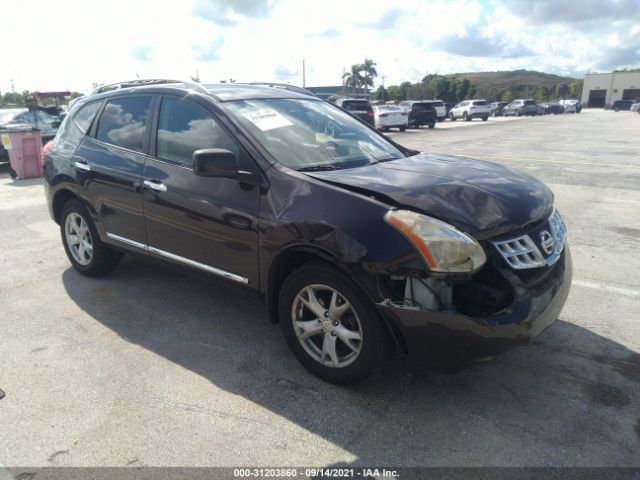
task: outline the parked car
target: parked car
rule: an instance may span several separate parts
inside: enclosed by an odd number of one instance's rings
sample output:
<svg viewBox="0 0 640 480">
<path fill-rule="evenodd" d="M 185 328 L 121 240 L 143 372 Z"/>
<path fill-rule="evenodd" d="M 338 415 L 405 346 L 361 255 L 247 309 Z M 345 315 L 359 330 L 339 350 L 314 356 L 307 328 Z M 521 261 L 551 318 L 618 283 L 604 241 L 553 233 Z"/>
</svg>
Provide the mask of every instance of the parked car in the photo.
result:
<svg viewBox="0 0 640 480">
<path fill-rule="evenodd" d="M 639 112 L 640 110 L 640 102 L 636 103 L 633 103 L 630 108 L 630 111 L 635 112 Z"/>
<path fill-rule="evenodd" d="M 0 129 L 33 128 L 39 128 L 42 139 L 49 139 L 54 137 L 61 122 L 57 116 L 54 116 L 40 110 L 34 111 L 30 111 L 26 108 L 11 108 L 13 109 L 0 110 Z"/>
<path fill-rule="evenodd" d="M 418 128 L 423 125 L 427 125 L 430 128 L 434 128 L 437 121 L 437 114 L 435 109 L 431 103 L 420 101 L 403 101 L 399 104 L 408 115 L 408 126 Z"/>
<path fill-rule="evenodd" d="M 335 101 L 335 105 L 336 105 L 346 110 L 353 115 L 354 115 L 372 125 L 374 124 L 373 111 L 371 104 L 368 100 L 348 98 L 340 98 Z"/>
<path fill-rule="evenodd" d="M 375 128 L 379 130 L 388 130 L 391 128 L 397 128 L 401 131 L 405 131 L 408 125 L 408 114 L 400 106 L 394 105 L 373 106 Z"/>
<path fill-rule="evenodd" d="M 511 116 L 509 115 L 518 116 L 527 115 L 534 116 L 538 114 L 538 109 L 537 102 L 532 99 L 518 99 L 513 101 L 506 106 L 503 111 L 503 116 Z"/>
<path fill-rule="evenodd" d="M 616 111 L 616 112 L 624 110 L 630 110 L 632 105 L 633 105 L 633 101 L 631 100 L 615 100 L 611 105 L 610 109 Z"/>
<path fill-rule="evenodd" d="M 438 122 L 441 122 L 445 120 L 447 116 L 447 108 L 442 100 L 423 100 L 424 103 L 430 103 L 434 108 L 436 112 Z"/>
<path fill-rule="evenodd" d="M 59 227 L 62 243 L 73 269 L 90 278 L 114 271 L 123 253 L 134 253 L 203 271 L 257 291 L 266 299 L 268 317 L 280 326 L 291 351 L 308 370 L 328 381 L 347 385 L 363 380 L 373 372 L 389 345 L 395 344 L 410 359 L 445 368 L 527 343 L 555 321 L 571 289 L 572 266 L 564 222 L 555 207 L 553 193 L 535 178 L 494 163 L 406 149 L 335 106 L 309 94 L 262 85 L 232 84 L 206 85 L 156 80 L 115 89 L 102 87 L 75 103 L 44 160 L 44 188 L 50 214 Z M 141 296 L 139 313 L 153 315 L 154 305 Z M 122 275 L 112 281 L 126 281 Z"/>
<path fill-rule="evenodd" d="M 565 112 L 569 113 L 571 109 L 566 107 L 573 107 L 573 109 L 576 113 L 580 113 L 582 109 L 582 105 L 580 101 L 576 99 L 564 99 L 559 101 L 560 104 L 565 108 Z"/>
<path fill-rule="evenodd" d="M 490 108 L 491 116 L 502 116 L 504 107 L 509 103 L 507 102 L 493 102 L 490 104 Z"/>
<path fill-rule="evenodd" d="M 483 100 L 467 100 L 459 103 L 450 110 L 449 115 L 450 120 L 454 121 L 460 118 L 466 121 L 470 121 L 475 118 L 480 118 L 486 122 L 491 113 L 490 107 L 487 101 Z"/>
<path fill-rule="evenodd" d="M 541 104 L 544 110 L 545 115 L 546 114 L 561 114 L 565 112 L 565 107 L 563 107 L 560 103 L 556 102 L 545 102 Z"/>
</svg>

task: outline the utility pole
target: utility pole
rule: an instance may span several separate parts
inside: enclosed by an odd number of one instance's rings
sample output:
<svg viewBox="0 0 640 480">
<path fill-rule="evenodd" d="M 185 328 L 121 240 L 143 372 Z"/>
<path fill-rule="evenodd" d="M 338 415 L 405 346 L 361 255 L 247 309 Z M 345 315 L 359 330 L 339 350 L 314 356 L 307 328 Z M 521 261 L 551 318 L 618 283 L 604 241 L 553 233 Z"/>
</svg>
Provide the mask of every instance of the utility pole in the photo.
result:
<svg viewBox="0 0 640 480">
<path fill-rule="evenodd" d="M 14 79 L 10 79 L 10 82 L 12 93 L 15 93 Z"/>
<path fill-rule="evenodd" d="M 302 72 L 303 88 L 306 88 L 306 72 L 305 63 L 305 59 L 303 59 L 302 66 Z"/>
</svg>

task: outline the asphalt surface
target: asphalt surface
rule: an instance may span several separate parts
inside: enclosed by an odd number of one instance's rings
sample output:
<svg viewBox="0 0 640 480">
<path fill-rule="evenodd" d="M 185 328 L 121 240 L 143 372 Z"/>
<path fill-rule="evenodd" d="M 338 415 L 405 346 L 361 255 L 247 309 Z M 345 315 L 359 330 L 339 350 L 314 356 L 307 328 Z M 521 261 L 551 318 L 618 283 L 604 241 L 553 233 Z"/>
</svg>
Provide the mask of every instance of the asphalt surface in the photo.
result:
<svg viewBox="0 0 640 480">
<path fill-rule="evenodd" d="M 586 110 L 582 114 L 437 124 L 436 129 L 390 133 L 399 142 L 418 149 L 482 158 L 527 171 L 550 185 L 568 227 L 575 268 L 574 287 L 558 321 L 532 344 L 450 376 L 408 368 L 399 361 L 390 362 L 369 384 L 355 388 L 332 387 L 307 373 L 289 353 L 278 327 L 269 324 L 263 303 L 254 293 L 218 280 L 195 276 L 127 255 L 115 273 L 105 279 L 85 279 L 71 268 L 61 245 L 58 229 L 48 216 L 40 179 L 13 182 L 3 168 L 0 176 L 0 387 L 7 395 L 0 402 L 0 466 L 196 466 L 359 465 L 428 466 L 640 466 L 640 149 L 638 145 L 640 114 Z"/>
</svg>

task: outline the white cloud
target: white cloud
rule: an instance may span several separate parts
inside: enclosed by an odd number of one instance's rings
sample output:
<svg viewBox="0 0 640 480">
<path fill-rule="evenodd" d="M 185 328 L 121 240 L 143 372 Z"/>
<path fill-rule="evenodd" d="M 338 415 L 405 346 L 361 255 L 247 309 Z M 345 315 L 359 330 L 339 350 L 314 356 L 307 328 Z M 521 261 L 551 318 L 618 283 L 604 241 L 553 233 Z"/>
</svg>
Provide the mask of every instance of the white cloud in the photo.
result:
<svg viewBox="0 0 640 480">
<path fill-rule="evenodd" d="M 88 0 L 31 1 L 3 0 L 3 11 L 12 13 L 2 26 L 3 39 L 11 39 L 11 47 L 1 50 L 0 91 L 7 92 L 13 79 L 16 90 L 87 90 L 95 83 L 147 77 L 188 78 L 198 72 L 202 82 L 216 82 L 226 77 L 241 81 L 282 80 L 302 84 L 302 59 L 306 60 L 307 85 L 340 84 L 343 70 L 367 57 L 376 60 L 378 72 L 387 85 L 405 80 L 418 81 L 426 74 L 523 68 L 578 75 L 590 69 L 638 66 L 640 45 L 637 17 L 612 17 L 597 23 L 597 8 L 581 13 L 577 19 L 562 15 L 570 1 L 546 0 L 532 10 L 521 0 L 398 0 L 392 3 L 379 0 L 323 0 L 321 7 L 297 0 L 190 0 L 159 5 L 156 0 L 112 0 L 108 2 Z M 613 2 L 613 11 L 625 12 L 635 0 L 601 0 Z"/>
</svg>

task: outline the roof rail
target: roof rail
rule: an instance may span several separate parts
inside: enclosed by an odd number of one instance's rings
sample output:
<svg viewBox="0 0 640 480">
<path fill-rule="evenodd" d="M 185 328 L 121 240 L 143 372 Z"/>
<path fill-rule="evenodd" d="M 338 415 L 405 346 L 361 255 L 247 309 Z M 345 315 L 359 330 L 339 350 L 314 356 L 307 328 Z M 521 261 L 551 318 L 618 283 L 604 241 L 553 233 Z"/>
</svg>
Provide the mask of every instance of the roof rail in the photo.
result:
<svg viewBox="0 0 640 480">
<path fill-rule="evenodd" d="M 315 97 L 317 97 L 315 94 L 301 87 L 289 84 L 273 82 L 238 82 L 238 83 L 247 85 L 251 85 L 268 86 L 282 89 L 287 90 L 298 93 Z"/>
<path fill-rule="evenodd" d="M 170 84 L 176 83 L 185 85 L 185 86 L 202 93 L 208 94 L 208 91 L 201 85 L 195 82 L 191 82 L 171 79 L 134 79 L 136 80 L 123 81 L 99 86 L 90 93 L 90 96 L 109 91 L 139 86 Z"/>
</svg>

